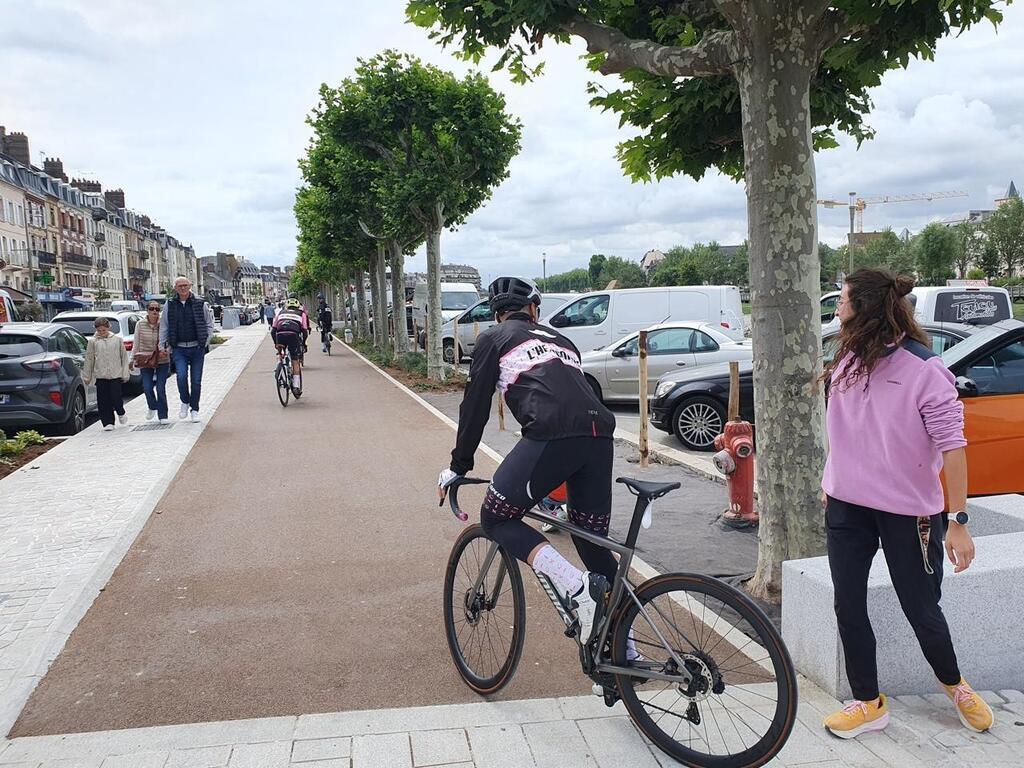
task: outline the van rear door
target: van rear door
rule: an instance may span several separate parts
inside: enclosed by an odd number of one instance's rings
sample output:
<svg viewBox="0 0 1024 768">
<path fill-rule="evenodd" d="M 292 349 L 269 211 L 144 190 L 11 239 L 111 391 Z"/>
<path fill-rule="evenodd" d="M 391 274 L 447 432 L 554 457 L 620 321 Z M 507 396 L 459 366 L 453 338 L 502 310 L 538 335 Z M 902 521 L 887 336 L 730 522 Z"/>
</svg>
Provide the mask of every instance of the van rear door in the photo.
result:
<svg viewBox="0 0 1024 768">
<path fill-rule="evenodd" d="M 938 291 L 935 297 L 934 320 L 938 322 L 955 322 L 976 325 L 990 325 L 1013 317 L 1008 294 L 1004 290 L 994 290 L 979 288 L 962 288 L 962 289 Z"/>
<path fill-rule="evenodd" d="M 744 323 L 739 289 L 733 286 L 722 287 L 719 293 L 721 304 L 719 326 L 721 331 L 734 340 L 742 341 L 744 337 Z"/>
</svg>

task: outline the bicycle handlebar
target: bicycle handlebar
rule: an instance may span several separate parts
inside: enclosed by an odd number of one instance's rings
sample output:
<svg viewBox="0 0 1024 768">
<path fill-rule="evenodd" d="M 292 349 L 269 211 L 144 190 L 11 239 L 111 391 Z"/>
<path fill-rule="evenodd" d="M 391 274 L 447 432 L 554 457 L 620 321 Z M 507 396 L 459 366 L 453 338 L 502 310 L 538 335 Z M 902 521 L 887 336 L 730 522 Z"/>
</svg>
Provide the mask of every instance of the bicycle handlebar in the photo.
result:
<svg viewBox="0 0 1024 768">
<path fill-rule="evenodd" d="M 446 496 L 449 502 L 452 512 L 460 521 L 465 522 L 468 520 L 468 514 L 463 511 L 459 506 L 458 501 L 458 489 L 464 485 L 488 484 L 490 479 L 464 477 L 456 480 L 446 489 Z M 443 506 L 445 501 L 443 496 L 439 502 L 439 507 Z"/>
</svg>

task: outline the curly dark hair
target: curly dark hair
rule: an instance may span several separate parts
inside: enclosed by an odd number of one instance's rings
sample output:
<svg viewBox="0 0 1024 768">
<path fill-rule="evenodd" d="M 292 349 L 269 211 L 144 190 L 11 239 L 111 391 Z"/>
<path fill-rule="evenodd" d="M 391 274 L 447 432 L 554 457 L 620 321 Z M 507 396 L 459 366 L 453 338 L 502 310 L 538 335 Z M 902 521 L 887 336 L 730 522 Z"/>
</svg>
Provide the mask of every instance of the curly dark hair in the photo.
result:
<svg viewBox="0 0 1024 768">
<path fill-rule="evenodd" d="M 914 286 L 913 278 L 881 269 L 861 268 L 846 277 L 847 297 L 854 315 L 843 323 L 839 335 L 839 348 L 823 374 L 823 381 L 842 388 L 850 388 L 863 378 L 865 390 L 870 382 L 870 376 L 879 360 L 886 356 L 894 345 L 909 338 L 928 347 L 930 341 L 915 318 L 912 304 L 906 298 Z"/>
</svg>

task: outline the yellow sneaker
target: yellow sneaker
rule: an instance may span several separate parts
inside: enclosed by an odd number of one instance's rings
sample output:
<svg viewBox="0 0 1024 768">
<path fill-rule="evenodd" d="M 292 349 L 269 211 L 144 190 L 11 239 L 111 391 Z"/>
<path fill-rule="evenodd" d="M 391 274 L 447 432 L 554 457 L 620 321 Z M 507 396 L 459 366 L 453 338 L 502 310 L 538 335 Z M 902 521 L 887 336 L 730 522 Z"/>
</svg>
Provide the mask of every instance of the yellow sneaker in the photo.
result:
<svg viewBox="0 0 1024 768">
<path fill-rule="evenodd" d="M 853 738 L 863 733 L 883 730 L 889 723 L 889 714 L 887 697 L 883 693 L 876 702 L 865 702 L 856 700 L 847 705 L 841 710 L 827 717 L 824 722 L 824 727 L 835 736 L 846 739 Z"/>
<path fill-rule="evenodd" d="M 986 731 L 993 725 L 994 715 L 989 705 L 971 687 L 962 677 L 960 683 L 952 686 L 941 685 L 955 705 L 961 722 L 969 730 L 980 733 Z"/>
</svg>

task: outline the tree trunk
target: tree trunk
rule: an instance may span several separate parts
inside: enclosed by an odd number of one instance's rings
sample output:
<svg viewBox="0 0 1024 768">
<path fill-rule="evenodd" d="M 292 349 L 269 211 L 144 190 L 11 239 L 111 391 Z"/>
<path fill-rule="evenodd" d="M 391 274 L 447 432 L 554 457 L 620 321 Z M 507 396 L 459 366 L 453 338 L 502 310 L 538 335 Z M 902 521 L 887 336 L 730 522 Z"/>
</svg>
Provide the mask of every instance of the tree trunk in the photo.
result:
<svg viewBox="0 0 1024 768">
<path fill-rule="evenodd" d="M 444 381 L 446 373 L 443 360 L 441 340 L 441 329 L 442 323 L 440 265 L 441 261 L 440 240 L 441 228 L 435 224 L 429 227 L 426 234 L 427 270 L 427 281 L 428 291 L 426 313 L 426 346 L 428 379 L 435 381 Z"/>
<path fill-rule="evenodd" d="M 382 326 L 379 305 L 379 299 L 381 291 L 378 281 L 378 272 L 377 265 L 382 256 L 379 248 L 377 254 L 370 256 L 368 270 L 370 289 L 370 305 L 372 312 L 372 338 L 374 347 L 379 351 L 383 351 L 384 347 L 383 339 L 387 338 L 382 334 Z"/>
<path fill-rule="evenodd" d="M 797 4 L 771 4 L 773 17 L 758 16 L 754 3 L 742 4 L 746 34 L 739 35 L 740 59 L 736 73 L 741 96 L 747 198 L 754 361 L 754 401 L 758 431 L 757 468 L 760 508 L 759 554 L 757 570 L 749 588 L 756 597 L 777 600 L 781 586 L 782 561 L 823 554 L 824 526 L 819 494 L 824 458 L 824 412 L 822 392 L 818 382 L 821 373 L 820 270 L 817 247 L 816 187 L 809 104 L 809 85 L 815 66 L 808 53 L 811 31 Z"/>
<path fill-rule="evenodd" d="M 392 282 L 391 294 L 392 298 L 392 310 L 394 325 L 394 348 L 396 356 L 409 352 L 408 332 L 406 318 L 404 279 L 404 255 L 398 242 L 392 240 L 387 244 L 390 251 L 390 258 Z"/>
<path fill-rule="evenodd" d="M 365 274 L 361 269 L 356 272 L 356 291 L 357 313 L 357 335 L 360 340 L 365 340 L 369 338 L 369 324 L 368 309 L 365 290 Z"/>
<path fill-rule="evenodd" d="M 387 265 L 387 255 L 385 245 L 382 241 L 378 241 L 377 246 L 378 255 L 376 264 L 377 272 L 377 283 L 379 290 L 375 304 L 375 312 L 380 319 L 380 349 L 383 351 L 391 347 L 389 343 L 389 331 L 387 285 L 386 269 Z"/>
</svg>

